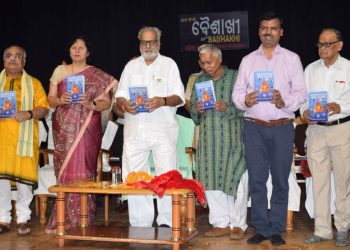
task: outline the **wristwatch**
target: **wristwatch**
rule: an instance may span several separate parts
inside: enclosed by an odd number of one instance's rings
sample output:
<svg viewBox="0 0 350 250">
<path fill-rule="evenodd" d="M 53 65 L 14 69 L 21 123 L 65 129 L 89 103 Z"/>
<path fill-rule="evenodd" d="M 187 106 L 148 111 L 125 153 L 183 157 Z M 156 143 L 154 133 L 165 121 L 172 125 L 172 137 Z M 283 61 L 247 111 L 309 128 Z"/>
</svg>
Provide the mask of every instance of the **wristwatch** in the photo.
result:
<svg viewBox="0 0 350 250">
<path fill-rule="evenodd" d="M 93 106 L 93 110 L 95 110 L 96 106 L 96 102 L 94 101 L 92 101 Z"/>
<path fill-rule="evenodd" d="M 32 110 L 31 110 L 26 111 L 30 114 L 30 116 L 29 120 L 33 118 L 33 114 Z"/>
</svg>

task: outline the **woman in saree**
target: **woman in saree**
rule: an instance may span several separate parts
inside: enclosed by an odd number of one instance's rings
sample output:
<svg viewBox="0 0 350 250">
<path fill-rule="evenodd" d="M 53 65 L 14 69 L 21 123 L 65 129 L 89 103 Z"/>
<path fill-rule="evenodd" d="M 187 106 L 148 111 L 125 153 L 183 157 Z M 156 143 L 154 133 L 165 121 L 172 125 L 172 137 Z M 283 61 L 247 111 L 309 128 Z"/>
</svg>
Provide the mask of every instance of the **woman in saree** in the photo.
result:
<svg viewBox="0 0 350 250">
<path fill-rule="evenodd" d="M 112 101 L 113 92 L 117 84 L 117 80 L 113 77 L 99 69 L 88 64 L 88 60 L 91 50 L 90 44 L 82 37 L 78 37 L 69 45 L 69 53 L 72 63 L 67 65 L 59 65 L 54 71 L 50 81 L 50 87 L 48 97 L 48 102 L 51 106 L 56 108 L 52 118 L 53 122 L 53 133 L 55 149 L 54 152 L 54 167 L 58 184 L 63 184 L 82 179 L 95 179 L 97 172 L 97 160 L 102 138 L 101 117 L 101 112 L 110 108 Z M 80 194 L 68 193 L 65 197 L 65 224 L 67 229 L 73 227 L 80 226 Z M 71 78 L 71 76 L 84 77 L 84 81 L 85 91 L 79 97 L 77 102 L 72 103 L 72 97 L 67 88 L 67 77 Z M 88 223 L 93 225 L 95 221 L 96 205 L 93 195 L 88 195 Z M 57 226 L 56 203 L 46 228 L 46 233 L 55 233 Z"/>
</svg>

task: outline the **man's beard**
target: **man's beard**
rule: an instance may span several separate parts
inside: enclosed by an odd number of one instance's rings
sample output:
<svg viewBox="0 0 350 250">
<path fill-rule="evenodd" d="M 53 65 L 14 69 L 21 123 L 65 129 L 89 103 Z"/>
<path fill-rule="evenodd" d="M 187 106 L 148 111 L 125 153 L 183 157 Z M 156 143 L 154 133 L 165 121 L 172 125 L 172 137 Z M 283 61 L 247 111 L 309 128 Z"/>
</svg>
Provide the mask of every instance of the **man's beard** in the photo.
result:
<svg viewBox="0 0 350 250">
<path fill-rule="evenodd" d="M 157 50 L 146 50 L 142 52 L 141 53 L 141 54 L 146 61 L 151 61 L 155 60 L 159 53 L 159 51 Z"/>
</svg>

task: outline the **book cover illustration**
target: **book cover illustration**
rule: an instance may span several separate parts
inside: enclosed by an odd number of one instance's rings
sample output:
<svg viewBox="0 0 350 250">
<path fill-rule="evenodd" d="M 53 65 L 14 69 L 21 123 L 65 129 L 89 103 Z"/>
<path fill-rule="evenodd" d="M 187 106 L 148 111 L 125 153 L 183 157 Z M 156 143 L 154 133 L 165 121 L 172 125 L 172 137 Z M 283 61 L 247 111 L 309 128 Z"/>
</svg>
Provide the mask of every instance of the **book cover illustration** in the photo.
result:
<svg viewBox="0 0 350 250">
<path fill-rule="evenodd" d="M 195 85 L 196 95 L 197 93 L 197 99 L 203 104 L 203 108 L 204 110 L 213 109 L 215 106 L 216 99 L 215 94 L 215 92 L 212 79 L 208 81 L 200 82 L 196 82 Z"/>
<path fill-rule="evenodd" d="M 135 102 L 136 102 L 136 105 L 138 105 L 138 112 L 149 112 L 149 109 L 146 108 L 146 104 L 145 100 L 148 99 L 148 95 L 147 88 L 146 86 L 140 86 L 136 87 L 129 87 L 129 89 L 130 101 Z"/>
<path fill-rule="evenodd" d="M 321 91 L 317 92 L 309 92 L 308 96 L 309 106 L 309 113 L 310 121 L 313 122 L 323 122 L 328 121 L 328 113 L 326 108 L 327 102 L 327 92 L 325 91 Z"/>
<path fill-rule="evenodd" d="M 254 90 L 257 94 L 256 99 L 258 102 L 261 101 L 270 101 L 272 100 L 272 96 L 274 89 L 274 75 L 273 71 L 255 71 L 254 74 Z"/>
<path fill-rule="evenodd" d="M 17 111 L 16 102 L 16 92 L 14 91 L 3 91 L 5 92 L 0 92 L 0 118 L 9 118 L 13 116 Z"/>
<path fill-rule="evenodd" d="M 71 96 L 72 100 L 72 103 L 75 103 L 79 101 L 82 94 L 83 95 L 85 92 L 85 76 L 83 75 L 71 75 L 73 76 L 68 76 L 67 79 L 66 83 L 67 91 Z"/>
</svg>

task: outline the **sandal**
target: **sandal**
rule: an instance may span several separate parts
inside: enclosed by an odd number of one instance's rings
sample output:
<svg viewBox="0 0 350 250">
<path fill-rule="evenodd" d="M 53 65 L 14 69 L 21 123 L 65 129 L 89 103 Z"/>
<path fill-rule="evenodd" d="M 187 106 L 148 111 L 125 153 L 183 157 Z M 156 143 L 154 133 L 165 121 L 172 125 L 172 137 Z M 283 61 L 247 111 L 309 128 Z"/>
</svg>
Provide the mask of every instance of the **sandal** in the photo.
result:
<svg viewBox="0 0 350 250">
<path fill-rule="evenodd" d="M 6 223 L 0 223 L 0 234 L 7 232 L 10 230 L 10 224 Z"/>
<path fill-rule="evenodd" d="M 308 244 L 316 243 L 325 241 L 332 240 L 332 238 L 330 239 L 321 237 L 316 235 L 313 235 L 309 237 L 304 240 L 305 243 Z"/>
<path fill-rule="evenodd" d="M 25 236 L 31 233 L 31 230 L 27 223 L 25 222 L 26 223 L 21 223 L 17 224 L 17 232 L 18 236 Z"/>
</svg>

